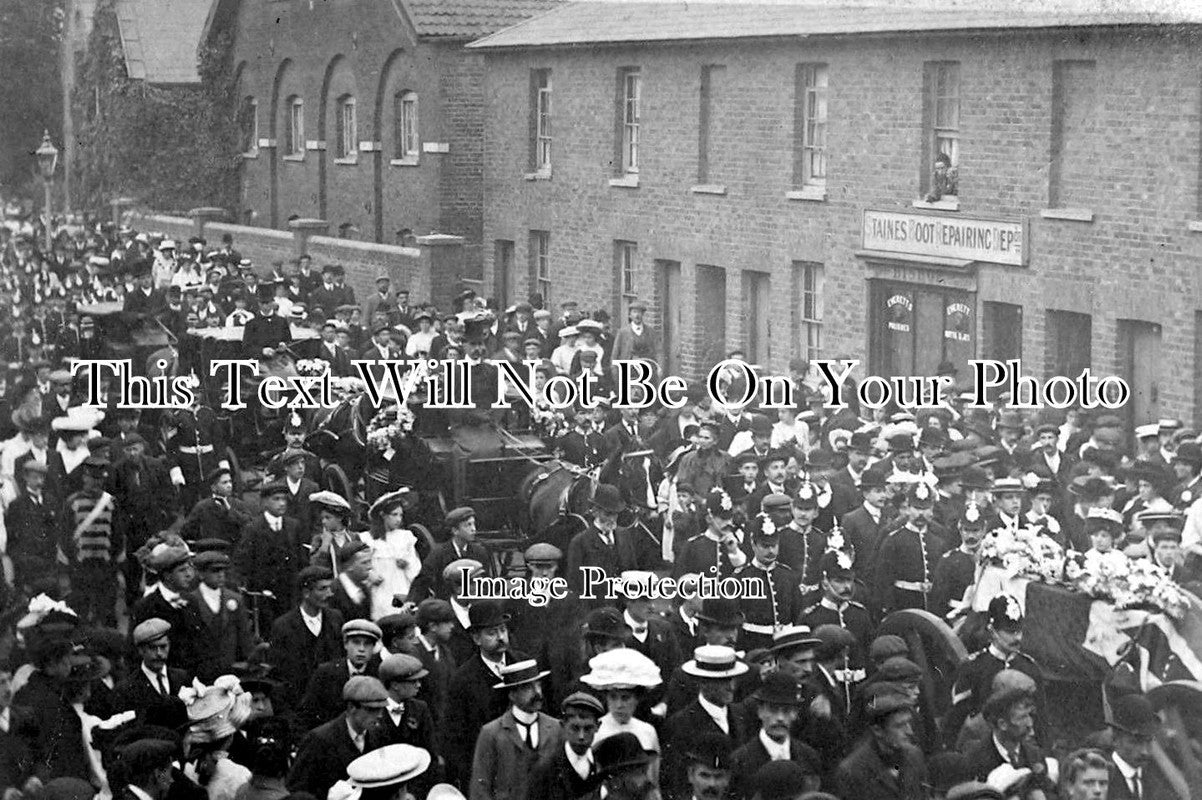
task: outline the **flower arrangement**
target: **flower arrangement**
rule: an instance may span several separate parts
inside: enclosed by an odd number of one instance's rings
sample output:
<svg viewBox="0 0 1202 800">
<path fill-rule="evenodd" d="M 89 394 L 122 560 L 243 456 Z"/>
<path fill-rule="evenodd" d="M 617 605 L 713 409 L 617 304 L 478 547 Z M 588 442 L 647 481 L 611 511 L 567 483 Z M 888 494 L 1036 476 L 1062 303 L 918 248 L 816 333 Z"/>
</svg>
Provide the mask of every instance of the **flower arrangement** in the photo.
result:
<svg viewBox="0 0 1202 800">
<path fill-rule="evenodd" d="M 333 397 L 340 402 L 350 399 L 366 391 L 366 385 L 362 379 L 355 377 L 334 377 L 330 379 L 331 392 Z"/>
<path fill-rule="evenodd" d="M 323 359 L 315 359 L 301 359 L 295 362 L 295 368 L 298 375 L 314 377 L 323 375 L 329 370 L 329 362 Z"/>
<path fill-rule="evenodd" d="M 375 451 L 383 453 L 388 457 L 388 453 L 395 450 L 414 428 L 415 416 L 405 403 L 381 409 L 369 423 L 367 433 L 368 446 Z"/>
<path fill-rule="evenodd" d="M 565 416 L 562 412 L 541 403 L 537 403 L 531 407 L 531 426 L 539 436 L 550 441 L 555 440 L 570 429 Z"/>
<path fill-rule="evenodd" d="M 978 551 L 978 559 L 983 564 L 1000 568 L 1012 578 L 1027 578 L 1049 583 L 1059 583 L 1063 574 L 1065 559 L 1064 552 L 1054 540 L 1039 533 L 1039 528 L 1026 527 L 1017 529 L 999 528 L 990 531 L 983 540 Z"/>
<path fill-rule="evenodd" d="M 1113 602 L 1118 609 L 1143 609 L 1163 612 L 1178 620 L 1184 616 L 1188 603 L 1185 596 L 1166 570 L 1148 559 L 1131 559 L 1119 550 L 1102 553 L 1091 551 L 1084 554 L 1072 553 L 1066 562 L 1064 574 L 1066 582 L 1074 589 L 1092 597 Z"/>
</svg>

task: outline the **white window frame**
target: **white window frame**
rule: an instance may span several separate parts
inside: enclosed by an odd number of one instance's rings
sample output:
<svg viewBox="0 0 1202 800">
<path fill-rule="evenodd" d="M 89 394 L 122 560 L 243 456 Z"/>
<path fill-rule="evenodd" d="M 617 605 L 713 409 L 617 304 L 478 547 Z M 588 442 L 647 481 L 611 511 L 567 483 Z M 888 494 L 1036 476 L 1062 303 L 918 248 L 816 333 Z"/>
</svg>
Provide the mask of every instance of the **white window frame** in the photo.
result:
<svg viewBox="0 0 1202 800">
<path fill-rule="evenodd" d="M 637 175 L 639 171 L 639 154 L 641 114 L 641 96 L 642 78 L 640 70 L 636 68 L 625 69 L 623 74 L 622 123 L 622 173 L 629 175 Z"/>
<path fill-rule="evenodd" d="M 931 164 L 939 153 L 947 153 L 954 168 L 959 165 L 960 109 L 960 62 L 936 62 L 933 66 L 931 90 L 932 94 L 931 117 L 932 126 L 931 137 Z"/>
<path fill-rule="evenodd" d="M 357 120 L 357 112 L 356 101 L 353 95 L 348 94 L 339 98 L 336 111 L 337 147 L 335 163 L 344 164 L 356 164 L 358 159 Z"/>
<path fill-rule="evenodd" d="M 288 108 L 287 131 L 288 137 L 285 158 L 298 161 L 303 160 L 305 152 L 304 123 L 304 101 L 300 96 L 294 95 L 290 99 Z"/>
<path fill-rule="evenodd" d="M 827 63 L 803 64 L 802 107 L 803 122 L 802 129 L 802 186 L 825 189 L 827 181 L 827 134 L 828 112 L 829 70 Z"/>
<path fill-rule="evenodd" d="M 814 262 L 797 262 L 800 271 L 799 282 L 799 318 L 800 328 L 798 335 L 803 357 L 810 361 L 822 357 L 822 327 L 823 317 L 824 269 L 822 264 Z"/>
<path fill-rule="evenodd" d="M 552 158 L 552 76 L 550 70 L 540 70 L 538 74 L 539 82 L 536 88 L 535 97 L 535 171 L 541 173 L 551 172 Z"/>
<path fill-rule="evenodd" d="M 530 254 L 535 281 L 535 290 L 541 294 L 545 305 L 549 304 L 551 284 L 549 252 L 550 242 L 550 233 L 546 231 L 532 230 L 530 234 L 530 243 L 532 250 Z"/>
<path fill-rule="evenodd" d="M 421 146 L 419 130 L 419 110 L 417 93 L 411 90 L 404 90 L 396 95 L 394 108 L 396 127 L 394 134 L 396 138 L 393 163 L 415 164 L 419 161 Z"/>
</svg>

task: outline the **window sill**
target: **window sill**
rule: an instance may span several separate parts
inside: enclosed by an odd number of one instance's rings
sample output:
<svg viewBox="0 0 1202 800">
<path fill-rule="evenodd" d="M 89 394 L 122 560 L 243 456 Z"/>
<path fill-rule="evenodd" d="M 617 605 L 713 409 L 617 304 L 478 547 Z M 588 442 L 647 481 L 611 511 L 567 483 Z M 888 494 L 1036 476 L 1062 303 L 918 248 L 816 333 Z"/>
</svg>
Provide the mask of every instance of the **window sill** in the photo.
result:
<svg viewBox="0 0 1202 800">
<path fill-rule="evenodd" d="M 259 150 L 244 152 L 241 155 L 242 158 L 247 160 L 259 158 Z"/>
<path fill-rule="evenodd" d="M 419 166 L 419 160 L 415 157 L 405 157 L 407 158 L 390 159 L 390 166 L 395 166 L 402 167 L 407 166 L 412 167 Z"/>
<path fill-rule="evenodd" d="M 1092 223 L 1094 215 L 1091 209 L 1085 208 L 1051 208 L 1040 210 L 1040 216 L 1045 219 L 1051 219 Z"/>
<path fill-rule="evenodd" d="M 346 157 L 342 158 L 335 158 L 333 161 L 334 164 L 339 165 L 357 165 L 358 161 L 357 157 Z"/>
<path fill-rule="evenodd" d="M 1187 229 L 1191 232 L 1202 233 L 1202 221 L 1195 220 L 1187 221 Z"/>
<path fill-rule="evenodd" d="M 529 181 L 550 181 L 553 175 L 549 169 L 544 171 L 538 171 L 524 174 L 524 180 Z"/>
<path fill-rule="evenodd" d="M 621 188 L 639 188 L 639 174 L 628 174 L 623 176 L 609 179 L 608 184 L 610 187 Z"/>
<path fill-rule="evenodd" d="M 299 153 L 297 154 L 292 154 L 284 155 L 283 158 L 284 161 L 295 162 L 304 162 L 304 153 Z"/>
<path fill-rule="evenodd" d="M 786 199 L 794 201 L 825 202 L 827 199 L 827 193 L 825 187 L 811 186 L 796 190 L 791 190 L 786 192 Z"/>
<path fill-rule="evenodd" d="M 911 207 L 922 209 L 934 210 L 955 211 L 959 211 L 959 202 L 958 197 L 947 196 L 936 201 L 914 200 Z"/>
<path fill-rule="evenodd" d="M 723 196 L 727 194 L 727 190 L 725 185 L 715 184 L 702 184 L 692 186 L 690 191 L 695 194 L 700 194 L 719 195 Z"/>
</svg>

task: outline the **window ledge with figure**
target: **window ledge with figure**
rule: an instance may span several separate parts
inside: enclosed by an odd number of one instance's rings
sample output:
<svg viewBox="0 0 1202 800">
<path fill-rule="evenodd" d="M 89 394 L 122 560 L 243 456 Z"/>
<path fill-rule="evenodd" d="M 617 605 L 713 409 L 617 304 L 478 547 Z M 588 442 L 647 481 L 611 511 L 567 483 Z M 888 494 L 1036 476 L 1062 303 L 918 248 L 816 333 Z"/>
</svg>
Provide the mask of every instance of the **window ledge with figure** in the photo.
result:
<svg viewBox="0 0 1202 800">
<path fill-rule="evenodd" d="M 935 200 L 920 199 L 913 201 L 912 207 L 922 209 L 950 211 L 959 211 L 959 201 L 957 196 L 951 195 L 945 195 Z"/>
</svg>

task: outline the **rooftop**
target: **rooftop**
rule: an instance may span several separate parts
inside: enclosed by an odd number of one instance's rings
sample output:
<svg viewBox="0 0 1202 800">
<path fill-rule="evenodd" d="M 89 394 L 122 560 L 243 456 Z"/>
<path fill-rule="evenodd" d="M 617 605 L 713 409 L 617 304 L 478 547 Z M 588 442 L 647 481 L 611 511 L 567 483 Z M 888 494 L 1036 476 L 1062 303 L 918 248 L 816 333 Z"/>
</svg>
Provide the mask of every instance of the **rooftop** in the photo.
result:
<svg viewBox="0 0 1202 800">
<path fill-rule="evenodd" d="M 419 36 L 426 38 L 454 38 L 473 39 L 488 35 L 550 10 L 562 4 L 562 0 L 401 0 Z"/>
<path fill-rule="evenodd" d="M 489 49 L 631 43 L 671 42 L 749 38 L 887 34 L 915 32 L 972 32 L 1097 27 L 1202 24 L 1202 3 L 1182 0 L 1011 0 L 1004 4 L 991 0 L 852 0 L 848 3 L 825 0 L 585 0 L 566 4 L 467 45 L 471 48 Z"/>
<path fill-rule="evenodd" d="M 193 84 L 199 82 L 197 53 L 213 0 L 118 0 L 117 13 L 122 45 L 129 77 L 157 84 Z"/>
</svg>

